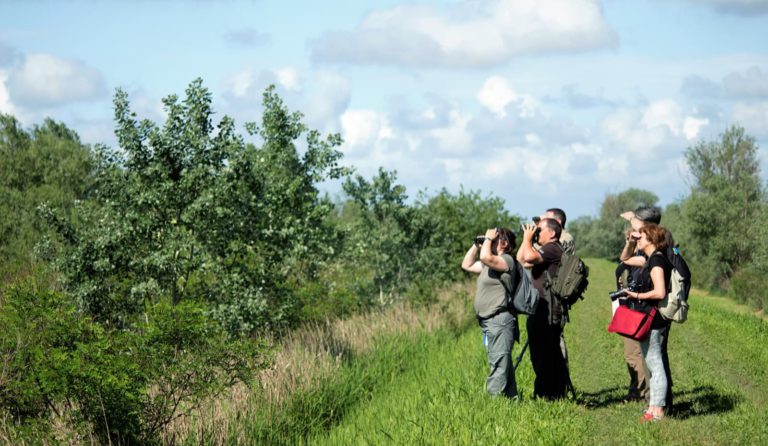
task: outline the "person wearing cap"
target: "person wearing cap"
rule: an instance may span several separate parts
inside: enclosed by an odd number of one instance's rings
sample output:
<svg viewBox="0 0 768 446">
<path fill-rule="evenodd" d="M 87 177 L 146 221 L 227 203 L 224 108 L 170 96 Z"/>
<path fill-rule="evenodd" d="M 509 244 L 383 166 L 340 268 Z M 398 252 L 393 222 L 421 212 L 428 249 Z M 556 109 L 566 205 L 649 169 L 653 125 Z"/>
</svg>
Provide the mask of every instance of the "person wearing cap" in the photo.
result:
<svg viewBox="0 0 768 446">
<path fill-rule="evenodd" d="M 623 288 L 627 283 L 621 283 L 621 278 L 626 270 L 628 279 L 639 284 L 639 274 L 646 261 L 646 257 L 636 248 L 640 229 L 647 224 L 659 224 L 661 220 L 661 212 L 657 207 L 647 206 L 642 206 L 633 211 L 624 212 L 620 216 L 630 222 L 631 229 L 627 231 L 626 241 L 619 258 L 623 262 L 616 268 L 617 288 Z M 624 355 L 630 379 L 628 391 L 624 399 L 628 401 L 633 400 L 649 400 L 649 374 L 644 361 L 640 342 L 624 337 L 625 344 Z M 668 344 L 670 325 L 668 323 L 666 329 L 662 335 L 662 356 L 667 382 L 667 389 L 665 398 L 667 410 L 672 409 L 672 379 L 668 356 Z M 665 244 L 671 247 L 675 245 L 670 231 L 665 230 Z"/>
</svg>

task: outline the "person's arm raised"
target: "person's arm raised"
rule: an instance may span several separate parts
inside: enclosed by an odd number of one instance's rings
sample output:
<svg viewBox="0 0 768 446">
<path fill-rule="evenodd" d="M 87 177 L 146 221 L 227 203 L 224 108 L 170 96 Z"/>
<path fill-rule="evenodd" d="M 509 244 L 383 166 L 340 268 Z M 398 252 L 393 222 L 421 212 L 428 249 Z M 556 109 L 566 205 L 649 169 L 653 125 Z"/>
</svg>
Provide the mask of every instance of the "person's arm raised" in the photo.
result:
<svg viewBox="0 0 768 446">
<path fill-rule="evenodd" d="M 509 267 L 506 261 L 499 254 L 493 254 L 491 247 L 493 243 L 498 236 L 498 231 L 495 229 L 488 229 L 485 235 L 486 238 L 480 249 L 480 260 L 483 264 L 496 271 L 500 272 L 507 271 Z"/>
<path fill-rule="evenodd" d="M 461 265 L 462 269 L 468 272 L 479 274 L 482 270 L 482 266 L 481 262 L 477 260 L 477 255 L 479 251 L 478 245 L 473 244 L 465 255 Z"/>
</svg>

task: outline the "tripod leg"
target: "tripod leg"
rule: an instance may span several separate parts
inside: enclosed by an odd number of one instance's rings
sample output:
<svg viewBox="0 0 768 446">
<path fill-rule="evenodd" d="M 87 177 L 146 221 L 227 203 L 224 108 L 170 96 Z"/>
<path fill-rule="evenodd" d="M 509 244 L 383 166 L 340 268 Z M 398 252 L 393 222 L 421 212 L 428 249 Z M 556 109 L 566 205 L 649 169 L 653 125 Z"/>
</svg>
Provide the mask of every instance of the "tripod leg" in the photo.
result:
<svg viewBox="0 0 768 446">
<path fill-rule="evenodd" d="M 513 371 L 516 371 L 529 344 L 529 340 L 526 340 L 525 344 L 524 344 L 522 349 L 513 366 Z"/>
</svg>

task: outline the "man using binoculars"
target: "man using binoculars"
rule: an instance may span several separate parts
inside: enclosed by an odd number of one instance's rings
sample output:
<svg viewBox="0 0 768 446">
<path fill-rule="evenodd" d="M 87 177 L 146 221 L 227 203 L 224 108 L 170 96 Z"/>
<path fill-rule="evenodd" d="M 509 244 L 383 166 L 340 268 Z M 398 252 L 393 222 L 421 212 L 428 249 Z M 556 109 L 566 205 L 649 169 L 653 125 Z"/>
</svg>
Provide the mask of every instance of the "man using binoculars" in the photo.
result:
<svg viewBox="0 0 768 446">
<path fill-rule="evenodd" d="M 539 292 L 540 298 L 536 313 L 527 319 L 527 329 L 532 365 L 535 373 L 534 396 L 550 399 L 562 398 L 566 395 L 569 381 L 567 365 L 561 349 L 560 340 L 565 319 L 564 308 L 557 298 L 551 297 L 544 289 L 545 272 L 554 277 L 557 273 L 563 249 L 559 241 L 562 231 L 560 223 L 552 218 L 542 218 L 535 224 L 527 224 L 523 226 L 523 240 L 517 253 L 517 260 L 527 267 L 531 268 L 533 283 Z M 540 247 L 534 247 L 535 241 Z"/>
</svg>

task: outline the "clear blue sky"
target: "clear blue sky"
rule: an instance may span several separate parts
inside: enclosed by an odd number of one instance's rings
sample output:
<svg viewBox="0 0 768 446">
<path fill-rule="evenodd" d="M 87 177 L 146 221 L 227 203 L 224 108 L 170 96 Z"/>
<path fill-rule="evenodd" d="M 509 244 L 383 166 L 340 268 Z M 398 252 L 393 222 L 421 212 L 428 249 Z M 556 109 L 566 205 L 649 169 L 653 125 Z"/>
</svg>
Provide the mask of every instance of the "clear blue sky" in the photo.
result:
<svg viewBox="0 0 768 446">
<path fill-rule="evenodd" d="M 740 124 L 759 141 L 764 173 L 768 164 L 764 149 L 768 143 L 768 0 L 577 0 L 355 1 L 121 0 L 24 1 L 0 0 L 0 112 L 13 114 L 31 127 L 48 115 L 76 129 L 86 143 L 114 144 L 111 97 L 118 86 L 128 91 L 135 111 L 142 117 L 163 121 L 160 98 L 172 93 L 181 95 L 192 80 L 200 76 L 214 95 L 214 108 L 242 123 L 259 119 L 261 92 L 273 83 L 290 107 L 303 112 L 310 127 L 343 134 L 345 162 L 368 178 L 380 167 L 396 171 L 412 197 L 419 191 L 473 189 L 504 197 L 510 211 L 524 215 L 538 214 L 547 207 L 563 207 L 571 217 L 596 214 L 605 195 L 633 187 L 651 190 L 664 206 L 688 193 L 683 150 L 701 140 L 711 140 L 732 124 Z M 334 193 L 338 185 L 324 185 Z"/>
</svg>

